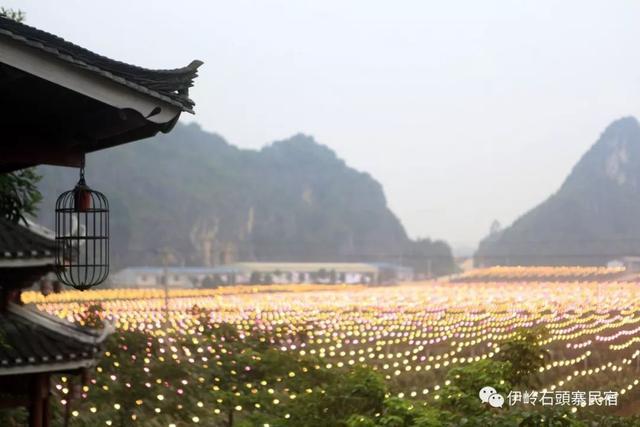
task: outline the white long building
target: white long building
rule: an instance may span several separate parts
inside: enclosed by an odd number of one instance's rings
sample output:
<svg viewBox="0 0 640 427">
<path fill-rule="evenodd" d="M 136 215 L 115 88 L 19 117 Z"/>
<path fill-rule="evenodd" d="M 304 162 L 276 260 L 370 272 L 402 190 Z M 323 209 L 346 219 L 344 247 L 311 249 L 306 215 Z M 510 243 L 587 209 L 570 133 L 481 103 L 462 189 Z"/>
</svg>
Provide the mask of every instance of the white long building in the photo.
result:
<svg viewBox="0 0 640 427">
<path fill-rule="evenodd" d="M 111 282 L 114 287 L 158 287 L 164 284 L 165 276 L 168 285 L 173 288 L 204 288 L 235 284 L 310 283 L 344 283 L 353 284 L 357 283 L 372 284 L 379 283 L 382 279 L 386 282 L 398 280 L 404 281 L 413 279 L 413 272 L 411 268 L 388 264 L 348 263 L 298 263 L 262 262 L 244 262 L 215 267 L 135 267 L 130 267 L 122 270 L 112 276 Z"/>
</svg>

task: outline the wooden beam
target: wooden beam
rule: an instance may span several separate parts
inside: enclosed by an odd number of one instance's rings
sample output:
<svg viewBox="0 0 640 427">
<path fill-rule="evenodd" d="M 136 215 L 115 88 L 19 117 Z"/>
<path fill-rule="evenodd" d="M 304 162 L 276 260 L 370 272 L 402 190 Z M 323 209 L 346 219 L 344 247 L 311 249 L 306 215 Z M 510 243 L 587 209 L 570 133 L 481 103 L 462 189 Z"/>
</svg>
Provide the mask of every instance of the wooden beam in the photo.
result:
<svg viewBox="0 0 640 427">
<path fill-rule="evenodd" d="M 134 110 L 122 110 L 108 109 L 74 118 L 71 122 L 79 122 L 77 126 L 64 130 L 65 134 L 59 129 L 47 129 L 46 127 L 30 130 L 23 127 L 10 127 L 3 130 L 2 142 L 0 142 L 0 173 L 4 173 L 34 165 L 42 164 L 58 166 L 80 167 L 83 154 L 154 136 L 160 130 L 164 130 L 165 126 L 174 126 L 172 121 L 163 126 L 150 122 Z"/>
<path fill-rule="evenodd" d="M 0 64 L 0 92 L 5 88 L 13 86 L 16 82 L 27 77 L 28 74 L 15 68 L 8 66 L 4 64 Z"/>
<path fill-rule="evenodd" d="M 65 152 L 60 149 L 51 148 L 42 150 L 36 149 L 25 151 L 5 151 L 0 148 L 0 168 L 5 165 L 19 165 L 23 164 L 28 165 L 45 164 L 50 165 L 76 167 L 80 167 L 83 155 L 82 153 Z"/>
</svg>

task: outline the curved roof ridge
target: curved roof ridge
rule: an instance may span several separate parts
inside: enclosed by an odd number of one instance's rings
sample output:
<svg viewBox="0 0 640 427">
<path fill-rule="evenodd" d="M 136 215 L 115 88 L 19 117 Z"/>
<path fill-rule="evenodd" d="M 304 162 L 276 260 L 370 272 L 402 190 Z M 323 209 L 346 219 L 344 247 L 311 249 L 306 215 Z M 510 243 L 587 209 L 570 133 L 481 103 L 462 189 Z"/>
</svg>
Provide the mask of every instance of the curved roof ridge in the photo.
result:
<svg viewBox="0 0 640 427">
<path fill-rule="evenodd" d="M 79 326 L 66 320 L 36 309 L 35 306 L 27 305 L 22 306 L 12 303 L 8 307 L 9 312 L 51 331 L 83 343 L 97 345 L 101 343 L 111 334 L 115 332 L 114 325 L 105 319 L 105 326 L 99 329 L 95 329 Z"/>
<path fill-rule="evenodd" d="M 97 73 L 109 79 L 177 105 L 186 111 L 192 112 L 192 108 L 195 104 L 188 96 L 188 89 L 193 85 L 193 81 L 197 76 L 197 70 L 204 63 L 199 60 L 194 60 L 186 66 L 174 69 L 150 69 L 116 60 L 93 52 L 66 40 L 58 36 L 0 15 L 0 34 L 27 45 L 45 52 L 81 68 Z"/>
</svg>

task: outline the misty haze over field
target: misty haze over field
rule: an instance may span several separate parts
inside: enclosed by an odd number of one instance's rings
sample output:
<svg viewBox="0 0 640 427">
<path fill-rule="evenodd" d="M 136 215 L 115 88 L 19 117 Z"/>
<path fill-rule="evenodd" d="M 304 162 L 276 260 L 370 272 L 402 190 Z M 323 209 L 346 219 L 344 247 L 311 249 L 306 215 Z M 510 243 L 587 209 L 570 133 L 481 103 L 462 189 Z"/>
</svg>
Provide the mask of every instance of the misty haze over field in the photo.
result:
<svg viewBox="0 0 640 427">
<path fill-rule="evenodd" d="M 162 0 L 149 4 L 119 1 L 106 2 L 6 0 L 2 5 L 25 10 L 29 24 L 52 32 L 102 54 L 151 68 L 185 64 L 195 57 L 206 62 L 192 96 L 197 102 L 197 116 L 188 118 L 244 147 L 253 148 L 303 132 L 336 151 L 350 165 L 375 177 L 383 186 L 391 208 L 411 235 L 446 239 L 455 247 L 475 247 L 495 218 L 505 226 L 556 191 L 576 160 L 596 141 L 602 129 L 619 116 L 640 115 L 640 59 L 635 53 L 639 32 L 640 3 L 629 1 L 444 2 L 400 2 L 389 8 L 389 3 L 323 1 L 226 2 L 200 1 L 179 4 Z"/>
</svg>

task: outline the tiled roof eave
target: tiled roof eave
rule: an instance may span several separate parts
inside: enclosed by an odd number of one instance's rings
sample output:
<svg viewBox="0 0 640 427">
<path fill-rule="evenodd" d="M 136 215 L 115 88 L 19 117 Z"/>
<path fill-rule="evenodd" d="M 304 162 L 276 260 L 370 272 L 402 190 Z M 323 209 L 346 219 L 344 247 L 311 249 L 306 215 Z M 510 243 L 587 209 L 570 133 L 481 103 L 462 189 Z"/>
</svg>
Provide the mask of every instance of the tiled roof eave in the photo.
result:
<svg viewBox="0 0 640 427">
<path fill-rule="evenodd" d="M 53 261 L 55 248 L 55 241 L 50 238 L 34 232 L 30 226 L 25 226 L 19 223 L 12 222 L 4 218 L 0 218 L 0 268 L 39 266 L 53 265 Z"/>
<path fill-rule="evenodd" d="M 96 356 L 91 358 L 85 358 L 78 360 L 62 362 L 44 362 L 36 364 L 14 365 L 5 367 L 0 364 L 0 376 L 17 375 L 38 373 L 45 372 L 61 372 L 93 367 L 97 364 L 97 360 Z"/>
<path fill-rule="evenodd" d="M 40 311 L 33 306 L 22 306 L 15 304 L 10 304 L 7 311 L 24 318 L 33 323 L 84 344 L 100 345 L 109 335 L 115 332 L 115 328 L 111 323 L 107 322 L 104 328 L 100 330 L 85 328 L 75 325 L 65 320 Z"/>
<path fill-rule="evenodd" d="M 0 376 L 45 372 L 70 371 L 94 366 L 102 353 L 102 343 L 113 330 L 113 326 L 109 325 L 103 329 L 96 330 L 75 325 L 67 321 L 36 310 L 34 306 L 21 306 L 10 302 L 6 311 L 0 312 L 0 331 L 3 337 L 3 342 L 0 346 Z"/>
<path fill-rule="evenodd" d="M 39 267 L 54 266 L 54 257 L 31 257 L 27 258 L 23 257 L 16 258 L 4 257 L 0 256 L 0 269 L 5 268 L 16 268 L 35 267 Z"/>
<path fill-rule="evenodd" d="M 26 45 L 53 55 L 57 58 L 78 67 L 92 72 L 136 91 L 153 97 L 161 100 L 192 114 L 194 113 L 193 108 L 194 103 L 188 97 L 186 102 L 181 102 L 158 92 L 113 74 L 108 71 L 104 70 L 77 59 L 69 55 L 60 53 L 57 49 L 48 47 L 40 42 L 30 40 L 24 37 L 0 28 L 0 35 L 10 36 L 9 37 Z"/>
<path fill-rule="evenodd" d="M 95 53 L 65 40 L 57 36 L 27 25 L 13 21 L 0 15 L 0 36 L 4 36 L 22 45 L 42 52 L 66 63 L 74 67 L 86 70 L 136 91 L 160 100 L 188 112 L 193 113 L 194 102 L 188 96 L 188 89 L 193 85 L 193 81 L 197 76 L 197 69 L 203 62 L 195 60 L 185 67 L 168 70 L 152 70 L 120 62 Z"/>
</svg>

